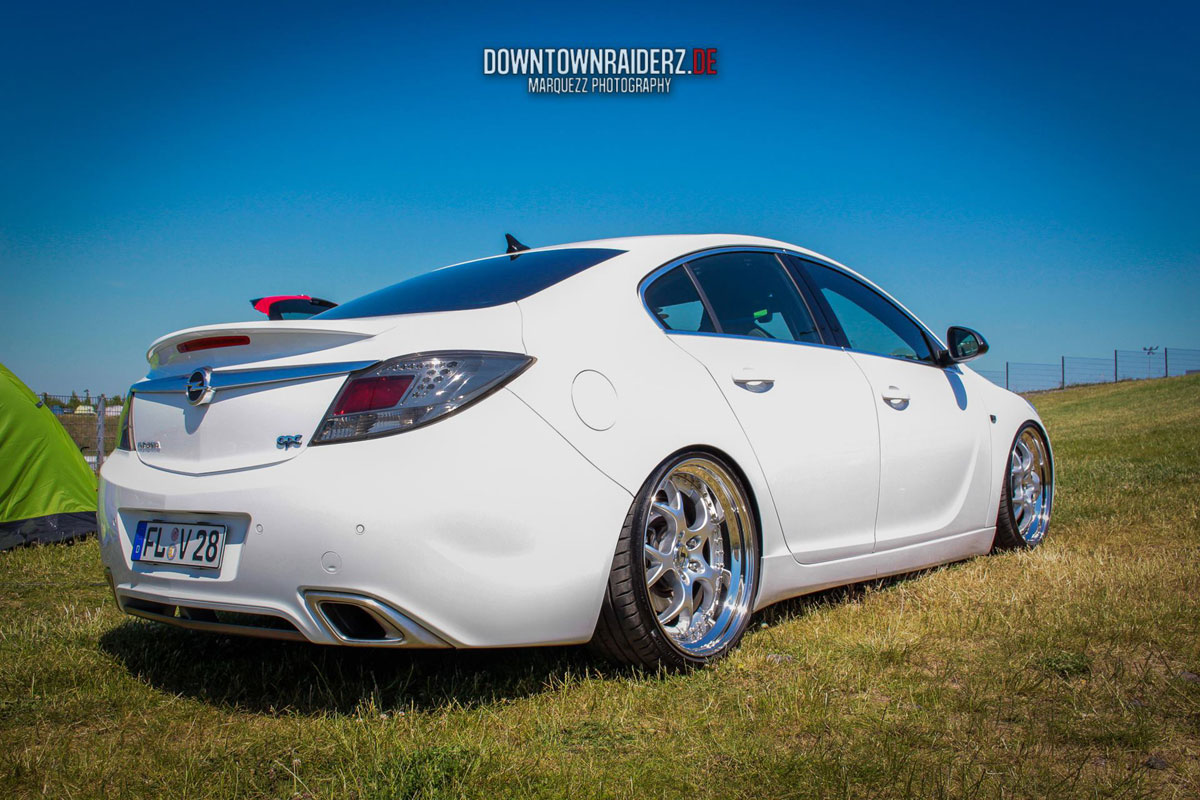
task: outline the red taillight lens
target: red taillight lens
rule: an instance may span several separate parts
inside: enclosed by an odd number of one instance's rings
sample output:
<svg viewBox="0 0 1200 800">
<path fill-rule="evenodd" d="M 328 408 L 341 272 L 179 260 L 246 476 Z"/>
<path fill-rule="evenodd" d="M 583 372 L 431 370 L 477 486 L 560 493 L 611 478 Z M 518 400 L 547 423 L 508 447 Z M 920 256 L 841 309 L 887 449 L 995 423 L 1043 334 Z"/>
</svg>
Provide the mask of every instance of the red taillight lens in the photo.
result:
<svg viewBox="0 0 1200 800">
<path fill-rule="evenodd" d="M 414 379 L 413 375 L 395 375 L 355 379 L 348 384 L 333 412 L 334 416 L 370 411 L 395 407 L 401 400 Z"/>
<path fill-rule="evenodd" d="M 181 353 L 236 346 L 248 345 L 250 341 L 249 336 L 219 336 L 196 339 L 177 345 L 177 350 Z"/>
</svg>

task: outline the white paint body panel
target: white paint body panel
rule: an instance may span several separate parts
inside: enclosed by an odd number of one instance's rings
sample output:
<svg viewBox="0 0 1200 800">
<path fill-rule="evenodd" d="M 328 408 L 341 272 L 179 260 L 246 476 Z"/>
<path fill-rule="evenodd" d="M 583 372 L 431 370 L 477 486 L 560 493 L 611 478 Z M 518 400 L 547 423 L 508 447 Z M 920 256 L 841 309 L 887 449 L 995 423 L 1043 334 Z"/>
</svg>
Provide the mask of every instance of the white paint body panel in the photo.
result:
<svg viewBox="0 0 1200 800">
<path fill-rule="evenodd" d="M 880 496 L 875 533 L 875 550 L 880 551 L 936 539 L 993 524 L 995 515 L 988 519 L 990 492 L 990 421 L 977 397 L 973 403 L 957 368 L 944 369 L 896 358 L 858 353 L 848 353 L 868 379 L 879 425 L 880 459 Z M 904 402 L 890 403 L 884 398 L 898 394 L 910 398 Z"/>
<path fill-rule="evenodd" d="M 477 310 L 350 320 L 238 323 L 176 332 L 151 346 L 149 379 L 185 375 L 199 367 L 241 369 L 381 360 L 429 350 L 472 349 L 526 353 L 537 362 L 500 390 L 453 416 L 396 436 L 312 447 L 307 442 L 345 378 L 336 376 L 230 392 L 199 414 L 177 396 L 133 400 L 135 438 L 162 441 L 159 454 L 114 453 L 102 471 L 100 511 L 103 558 L 119 595 L 129 600 L 280 615 L 312 642 L 338 642 L 303 601 L 305 591 L 358 593 L 384 602 L 454 647 L 507 646 L 584 642 L 594 630 L 620 528 L 636 492 L 659 463 L 682 449 L 703 448 L 722 453 L 742 473 L 756 509 L 762 542 L 762 570 L 756 607 L 823 588 L 966 558 L 990 549 L 1008 449 L 1020 424 L 1038 417 L 1029 404 L 961 366 L 947 371 L 825 347 L 666 334 L 642 305 L 637 285 L 660 265 L 705 249 L 734 246 L 780 248 L 837 264 L 798 247 L 756 237 L 708 235 L 647 237 L 565 245 L 615 248 L 628 251 L 515 303 Z M 224 522 L 231 533 L 220 573 L 130 563 L 136 522 L 152 518 Z M 178 354 L 177 344 L 199 336 L 249 334 L 253 346 Z M 768 370 L 777 385 L 758 395 L 732 384 L 735 371 Z M 902 379 L 912 399 L 905 412 L 886 407 L 878 390 Z M 303 433 L 300 448 L 275 450 L 276 435 Z M 321 566 L 330 552 L 342 565 L 335 574 Z"/>
<path fill-rule="evenodd" d="M 736 337 L 683 335 L 669 337 L 703 363 L 737 415 L 764 471 L 789 549 L 800 562 L 811 564 L 872 552 L 874 546 L 874 532 L 879 493 L 879 436 L 867 381 L 847 352 L 838 348 Z M 772 381 L 770 388 L 756 393 L 734 383 L 735 375 Z"/>
</svg>

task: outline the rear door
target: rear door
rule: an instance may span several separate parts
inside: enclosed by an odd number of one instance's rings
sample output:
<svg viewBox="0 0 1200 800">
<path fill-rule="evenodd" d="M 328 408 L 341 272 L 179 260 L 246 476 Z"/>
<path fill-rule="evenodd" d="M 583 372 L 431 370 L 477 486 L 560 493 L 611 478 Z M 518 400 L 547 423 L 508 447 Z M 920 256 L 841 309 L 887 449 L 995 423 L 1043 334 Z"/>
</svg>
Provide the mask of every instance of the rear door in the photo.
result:
<svg viewBox="0 0 1200 800">
<path fill-rule="evenodd" d="M 881 293 L 847 273 L 815 262 L 792 258 L 792 267 L 804 271 L 796 276 L 809 282 L 815 297 L 869 384 L 880 437 L 881 470 L 878 518 L 875 529 L 876 552 L 987 527 L 989 499 L 989 419 L 978 398 L 970 397 L 958 366 L 942 367 L 936 363 L 935 343 L 906 312 Z"/>
<path fill-rule="evenodd" d="M 774 252 L 738 250 L 697 257 L 655 278 L 644 290 L 645 302 L 677 344 L 704 364 L 727 399 L 745 431 L 763 469 L 791 552 L 802 563 L 816 563 L 872 551 L 879 477 L 877 424 L 868 383 L 844 350 L 827 346 L 808 304 Z"/>
</svg>

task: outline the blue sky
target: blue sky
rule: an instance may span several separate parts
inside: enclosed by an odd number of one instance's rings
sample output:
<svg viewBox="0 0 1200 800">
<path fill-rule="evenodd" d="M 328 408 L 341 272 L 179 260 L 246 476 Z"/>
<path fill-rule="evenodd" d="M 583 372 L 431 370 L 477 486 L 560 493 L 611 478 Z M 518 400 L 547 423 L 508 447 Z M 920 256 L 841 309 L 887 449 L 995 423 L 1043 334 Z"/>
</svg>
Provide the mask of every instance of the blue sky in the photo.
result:
<svg viewBox="0 0 1200 800">
<path fill-rule="evenodd" d="M 258 317 L 246 300 L 270 293 L 305 292 L 341 301 L 435 266 L 498 252 L 506 230 L 533 244 L 648 233 L 739 232 L 776 237 L 812 248 L 860 269 L 897 295 L 936 330 L 960 322 L 983 330 L 994 346 L 982 368 L 1153 344 L 1200 348 L 1200 6 L 1194 3 L 1104 5 L 917 3 L 680 4 L 675 6 L 342 4 L 5 4 L 0 17 L 0 358 L 37 391 L 122 391 L 143 374 L 149 341 L 178 327 Z M 529 96 L 521 79 L 482 76 L 480 51 L 486 46 L 716 46 L 719 76 L 679 80 L 667 97 Z"/>
</svg>

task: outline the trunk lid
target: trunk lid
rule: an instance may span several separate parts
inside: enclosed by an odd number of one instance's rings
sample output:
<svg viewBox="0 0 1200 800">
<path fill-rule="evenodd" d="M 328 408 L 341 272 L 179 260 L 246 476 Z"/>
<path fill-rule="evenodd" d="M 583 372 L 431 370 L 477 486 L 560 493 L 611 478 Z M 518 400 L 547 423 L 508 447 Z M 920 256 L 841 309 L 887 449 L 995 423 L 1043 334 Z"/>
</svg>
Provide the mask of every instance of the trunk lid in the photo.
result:
<svg viewBox="0 0 1200 800">
<path fill-rule="evenodd" d="M 247 322 L 188 329 L 158 339 L 146 354 L 151 367 L 146 379 L 132 386 L 133 447 L 146 465 L 187 474 L 201 474 L 262 466 L 290 460 L 304 451 L 349 373 L 388 358 L 424 351 L 452 349 L 483 349 L 523 352 L 519 311 L 511 304 L 475 310 L 357 319 Z M 197 343 L 207 344 L 206 349 L 188 350 Z"/>
</svg>

